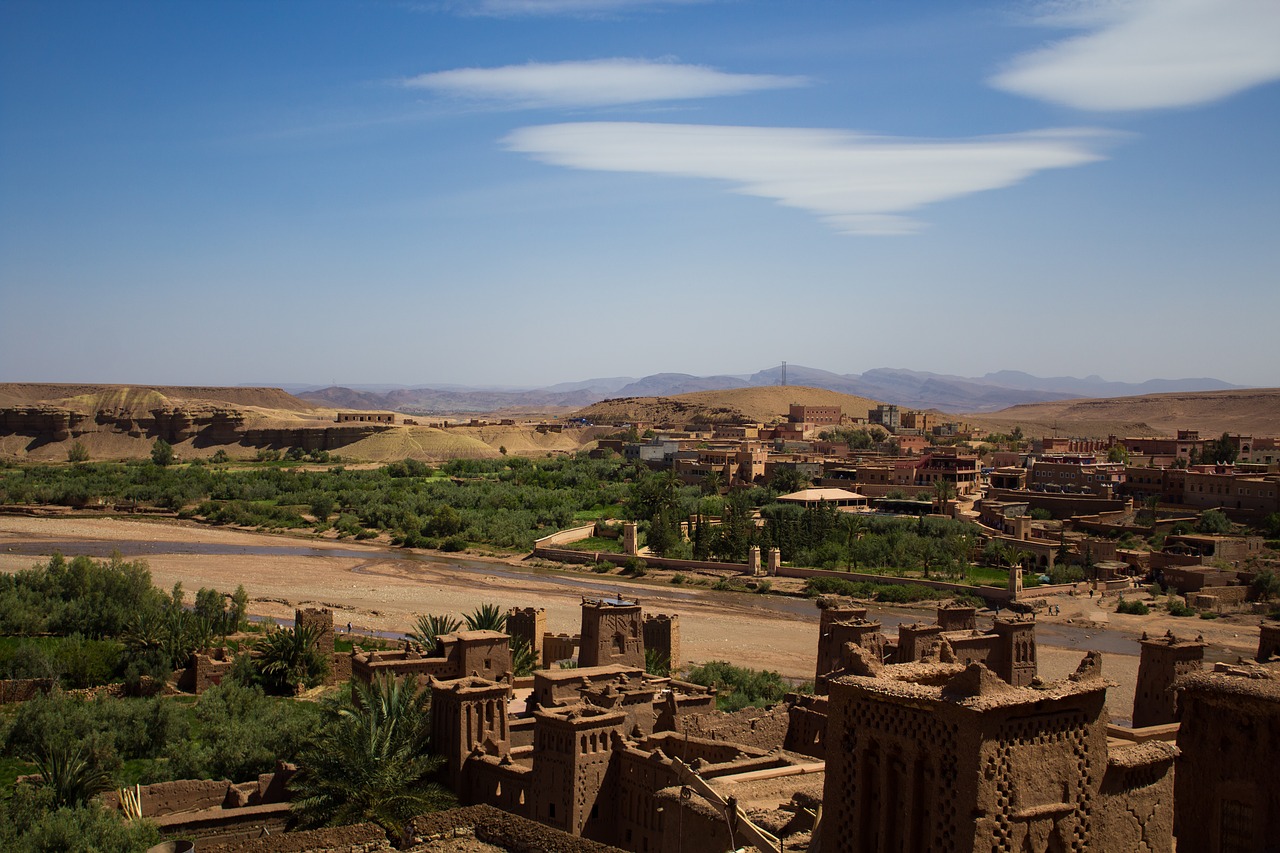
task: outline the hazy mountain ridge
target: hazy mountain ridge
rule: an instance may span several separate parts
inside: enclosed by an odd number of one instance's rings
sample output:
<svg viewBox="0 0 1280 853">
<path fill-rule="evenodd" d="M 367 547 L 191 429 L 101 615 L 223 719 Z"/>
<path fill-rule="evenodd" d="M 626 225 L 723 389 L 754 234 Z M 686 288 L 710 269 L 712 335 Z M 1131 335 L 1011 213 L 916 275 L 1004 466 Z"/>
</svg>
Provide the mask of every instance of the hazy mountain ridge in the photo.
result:
<svg viewBox="0 0 1280 853">
<path fill-rule="evenodd" d="M 1002 370 L 979 377 L 965 377 L 904 369 L 876 368 L 860 374 L 845 374 L 799 365 L 786 366 L 786 384 L 820 388 L 860 397 L 883 400 L 908 408 L 977 413 L 995 411 L 1017 405 L 1073 399 L 1243 389 L 1214 378 L 1154 379 L 1139 383 L 1109 381 L 1097 376 L 1040 378 L 1018 370 Z M 580 408 L 609 398 L 670 396 L 695 392 L 782 385 L 782 366 L 775 366 L 752 374 L 700 376 L 680 373 L 659 373 L 637 379 L 629 377 L 597 378 L 530 389 L 478 388 L 449 384 L 382 391 L 374 386 L 335 387 L 297 393 L 299 397 L 322 405 L 356 409 L 383 409 L 422 413 L 487 412 L 518 408 Z"/>
</svg>

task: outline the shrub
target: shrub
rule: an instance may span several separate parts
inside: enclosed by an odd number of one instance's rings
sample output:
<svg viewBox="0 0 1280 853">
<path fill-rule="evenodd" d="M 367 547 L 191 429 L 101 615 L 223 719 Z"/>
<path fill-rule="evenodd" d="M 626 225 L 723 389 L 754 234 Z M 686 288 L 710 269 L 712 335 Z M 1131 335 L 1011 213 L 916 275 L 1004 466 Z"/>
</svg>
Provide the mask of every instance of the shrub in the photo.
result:
<svg viewBox="0 0 1280 853">
<path fill-rule="evenodd" d="M 647 563 L 642 559 L 634 556 L 628 558 L 623 565 L 623 574 L 638 578 L 647 575 Z"/>
<path fill-rule="evenodd" d="M 468 544 L 466 540 L 457 536 L 450 536 L 442 541 L 440 547 L 442 551 L 454 553 L 464 551 L 467 549 Z"/>
<path fill-rule="evenodd" d="M 592 570 L 596 573 L 601 574 L 609 573 L 614 567 L 614 565 L 608 561 L 603 561 L 603 560 L 596 563 L 592 566 Z"/>
<path fill-rule="evenodd" d="M 1167 603 L 1166 608 L 1169 614 L 1175 617 L 1191 617 L 1197 615 L 1197 610 L 1188 606 L 1183 601 L 1176 597 L 1170 597 Z"/>
<path fill-rule="evenodd" d="M 1144 602 L 1137 600 L 1127 600 L 1121 597 L 1117 605 L 1116 612 L 1118 613 L 1144 616 L 1150 614 L 1150 609 Z"/>
<path fill-rule="evenodd" d="M 757 670 L 735 666 L 725 661 L 711 661 L 704 665 L 691 668 L 687 677 L 690 682 L 706 686 L 716 685 L 717 689 L 717 706 L 720 710 L 733 711 L 749 706 L 762 707 L 781 701 L 790 690 L 789 686 L 776 671 Z"/>
<path fill-rule="evenodd" d="M 683 574 L 679 573 L 675 573 L 670 579 L 670 583 L 676 585 L 682 585 L 687 581 L 687 577 Z"/>
</svg>

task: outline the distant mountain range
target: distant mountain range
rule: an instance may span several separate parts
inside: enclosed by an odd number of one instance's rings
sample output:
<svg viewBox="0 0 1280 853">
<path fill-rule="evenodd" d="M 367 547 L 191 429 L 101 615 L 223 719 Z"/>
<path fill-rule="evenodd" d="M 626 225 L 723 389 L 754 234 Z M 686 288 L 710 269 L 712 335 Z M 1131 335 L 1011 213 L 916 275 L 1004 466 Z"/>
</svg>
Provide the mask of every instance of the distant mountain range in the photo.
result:
<svg viewBox="0 0 1280 853">
<path fill-rule="evenodd" d="M 1209 378 L 1149 380 L 1141 383 L 1107 381 L 1095 375 L 1084 377 L 1037 377 L 1021 371 L 1004 370 L 978 377 L 964 377 L 901 369 L 877 368 L 858 374 L 843 374 L 797 365 L 786 366 L 786 384 L 822 388 L 917 409 L 934 409 L 954 413 L 979 413 L 996 411 L 1013 405 L 1078 398 L 1120 397 L 1155 393 L 1230 390 L 1244 387 Z M 376 409 L 425 414 L 489 413 L 502 410 L 580 408 L 608 398 L 668 396 L 693 392 L 782 384 L 782 367 L 773 367 L 751 374 L 704 376 L 664 372 L 640 378 L 626 377 L 599 378 L 529 389 L 498 387 L 477 388 L 443 383 L 427 387 L 363 385 L 350 387 L 282 386 L 298 397 L 326 407 L 362 410 Z"/>
</svg>

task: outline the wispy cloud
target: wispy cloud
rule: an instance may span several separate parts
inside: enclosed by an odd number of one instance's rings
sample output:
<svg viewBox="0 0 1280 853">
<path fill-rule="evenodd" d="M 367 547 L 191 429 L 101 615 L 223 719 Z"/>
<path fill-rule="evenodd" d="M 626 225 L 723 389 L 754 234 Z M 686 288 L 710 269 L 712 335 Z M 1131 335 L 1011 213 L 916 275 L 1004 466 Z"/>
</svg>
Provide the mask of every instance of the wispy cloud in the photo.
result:
<svg viewBox="0 0 1280 853">
<path fill-rule="evenodd" d="M 1248 88 L 1280 78 L 1280 2 L 1276 0 L 1094 0 L 1090 2 L 1056 3 L 1044 6 L 1043 24 L 1083 27 L 1092 31 L 1023 55 L 989 80 L 996 88 L 1081 109 L 1110 111 L 1178 107 L 1212 102 Z"/>
<path fill-rule="evenodd" d="M 445 11 L 463 15 L 498 17 L 566 16 L 585 17 L 608 15 L 651 8 L 686 5 L 709 2 L 715 0 L 433 0 L 421 0 L 413 4 L 415 8 L 436 11 Z"/>
<path fill-rule="evenodd" d="M 1042 170 L 1076 166 L 1102 159 L 1098 149 L 1115 135 L 1092 129 L 1070 129 L 951 140 L 917 140 L 821 129 L 712 126 L 649 123 L 593 122 L 526 127 L 509 134 L 503 144 L 547 163 L 579 169 L 643 173 L 727 181 L 737 193 L 761 197 L 815 214 L 838 231 L 856 234 L 905 234 L 919 231 L 923 224 L 905 214 L 938 201 L 1015 184 Z"/>
<path fill-rule="evenodd" d="M 451 96 L 502 102 L 531 107 L 589 107 L 734 95 L 763 90 L 797 87 L 807 84 L 807 77 L 728 73 L 702 66 L 626 58 L 612 58 L 599 60 L 525 64 L 490 68 L 463 68 L 423 74 L 404 80 L 403 85 Z"/>
</svg>

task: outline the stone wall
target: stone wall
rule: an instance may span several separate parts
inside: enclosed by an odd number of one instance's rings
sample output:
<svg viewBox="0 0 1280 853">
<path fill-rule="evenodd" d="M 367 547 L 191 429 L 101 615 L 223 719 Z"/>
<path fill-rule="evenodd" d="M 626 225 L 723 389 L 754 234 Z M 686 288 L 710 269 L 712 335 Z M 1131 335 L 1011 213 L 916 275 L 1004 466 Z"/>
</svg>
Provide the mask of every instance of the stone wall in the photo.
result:
<svg viewBox="0 0 1280 853">
<path fill-rule="evenodd" d="M 201 844 L 198 848 L 201 852 L 218 853 L 378 853 L 394 850 L 382 828 L 375 824 L 368 823 L 349 826 L 276 834 L 254 839 L 214 845 Z"/>
<path fill-rule="evenodd" d="M 574 836 L 521 817 L 505 813 L 491 806 L 479 805 L 426 814 L 413 819 L 409 825 L 409 832 L 414 844 L 421 844 L 431 840 L 472 838 L 504 849 L 512 853 L 619 853 L 618 848 Z M 251 853 L 248 851 L 235 851 L 232 853 Z"/>
<path fill-rule="evenodd" d="M 39 695 L 47 693 L 52 689 L 54 683 L 52 679 L 6 679 L 0 681 L 0 704 L 23 702 L 29 701 Z"/>
<path fill-rule="evenodd" d="M 681 716 L 677 722 L 677 731 L 692 737 L 731 742 L 746 746 L 770 749 L 785 742 L 791 714 L 785 704 L 778 704 L 769 709 L 747 708 L 734 712 L 711 711 L 706 713 Z"/>
</svg>

